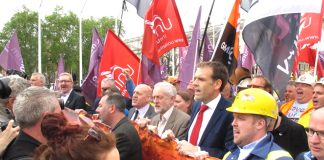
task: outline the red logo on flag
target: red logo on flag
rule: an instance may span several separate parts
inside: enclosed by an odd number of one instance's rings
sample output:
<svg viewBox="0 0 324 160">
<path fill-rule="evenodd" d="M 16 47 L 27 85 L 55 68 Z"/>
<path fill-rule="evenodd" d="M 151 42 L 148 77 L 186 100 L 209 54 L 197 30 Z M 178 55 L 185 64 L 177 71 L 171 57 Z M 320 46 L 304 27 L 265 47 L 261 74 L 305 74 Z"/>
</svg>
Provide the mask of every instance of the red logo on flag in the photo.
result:
<svg viewBox="0 0 324 160">
<path fill-rule="evenodd" d="M 101 81 L 105 78 L 111 78 L 115 80 L 116 87 L 120 90 L 123 96 L 128 96 L 128 95 L 125 84 L 126 78 L 122 73 L 123 69 L 129 69 L 130 71 L 130 75 L 135 83 L 141 81 L 137 78 L 142 76 L 138 73 L 139 71 L 139 67 L 140 63 L 139 58 L 120 40 L 110 29 L 107 34 L 107 38 L 104 46 L 103 53 L 100 64 L 99 68 L 98 89 L 98 96 L 101 96 Z"/>
</svg>

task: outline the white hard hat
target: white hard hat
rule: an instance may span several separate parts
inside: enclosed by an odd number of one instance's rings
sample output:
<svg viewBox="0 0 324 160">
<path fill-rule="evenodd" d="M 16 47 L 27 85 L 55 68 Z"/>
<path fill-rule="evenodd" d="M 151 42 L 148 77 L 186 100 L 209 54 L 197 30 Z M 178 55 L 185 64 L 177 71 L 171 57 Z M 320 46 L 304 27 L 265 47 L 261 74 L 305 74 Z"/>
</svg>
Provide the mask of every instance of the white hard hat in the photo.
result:
<svg viewBox="0 0 324 160">
<path fill-rule="evenodd" d="M 317 81 L 316 80 L 316 84 L 319 84 L 324 85 L 324 77 L 323 77 Z"/>
<path fill-rule="evenodd" d="M 313 85 L 315 83 L 315 79 L 311 74 L 307 73 L 304 74 L 299 77 L 298 78 L 295 82 L 296 83 L 302 83 L 310 85 Z"/>
</svg>

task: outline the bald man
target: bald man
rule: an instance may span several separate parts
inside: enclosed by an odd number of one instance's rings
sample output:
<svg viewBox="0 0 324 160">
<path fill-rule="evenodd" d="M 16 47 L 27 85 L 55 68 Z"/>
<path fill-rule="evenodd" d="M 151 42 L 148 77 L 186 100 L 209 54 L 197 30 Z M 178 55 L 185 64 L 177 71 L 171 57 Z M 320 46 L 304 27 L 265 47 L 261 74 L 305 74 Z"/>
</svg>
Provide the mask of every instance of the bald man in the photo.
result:
<svg viewBox="0 0 324 160">
<path fill-rule="evenodd" d="M 154 110 L 154 107 L 150 105 L 150 104 L 152 97 L 152 88 L 149 86 L 145 84 L 139 84 L 135 89 L 133 93 L 132 100 L 132 106 L 134 107 L 129 110 L 128 119 L 132 120 L 136 120 L 138 118 L 151 118 L 156 114 Z"/>
</svg>

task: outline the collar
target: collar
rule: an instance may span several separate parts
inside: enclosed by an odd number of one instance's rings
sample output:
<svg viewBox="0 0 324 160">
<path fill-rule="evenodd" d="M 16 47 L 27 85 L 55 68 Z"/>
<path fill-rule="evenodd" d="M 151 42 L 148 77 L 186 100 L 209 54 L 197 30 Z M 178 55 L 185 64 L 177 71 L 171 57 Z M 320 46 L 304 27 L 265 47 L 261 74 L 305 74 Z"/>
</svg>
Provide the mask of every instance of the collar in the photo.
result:
<svg viewBox="0 0 324 160">
<path fill-rule="evenodd" d="M 217 105 L 218 105 L 219 102 L 221 98 L 221 94 L 217 94 L 219 95 L 214 99 L 206 104 L 208 106 L 208 110 L 209 109 L 215 110 Z M 202 103 L 203 105 L 203 102 Z"/>
<path fill-rule="evenodd" d="M 169 110 L 167 111 L 162 115 L 162 117 L 160 116 L 160 120 L 161 120 L 161 117 L 162 119 L 168 120 L 170 117 L 172 112 L 173 112 L 174 106 L 172 106 L 171 108 L 169 108 Z M 163 118 L 162 117 L 163 117 Z"/>
<path fill-rule="evenodd" d="M 62 97 L 69 97 L 69 96 L 71 93 L 73 89 L 73 87 L 69 92 L 64 94 L 63 92 L 61 96 Z"/>
<path fill-rule="evenodd" d="M 139 114 L 139 115 L 143 115 L 147 112 L 149 108 L 149 104 L 146 104 L 144 107 L 137 109 L 134 111 L 138 110 Z"/>
<path fill-rule="evenodd" d="M 270 153 L 271 147 L 272 147 L 274 143 L 273 140 L 274 140 L 272 135 L 271 133 L 267 133 L 265 137 L 263 137 L 263 139 L 255 146 L 254 150 L 252 150 L 251 154 L 255 155 L 256 156 L 263 158 L 261 159 L 266 159 L 266 156 L 267 158 L 269 151 Z"/>
<path fill-rule="evenodd" d="M 124 123 L 125 123 L 129 120 L 125 117 L 123 117 L 115 126 L 112 130 L 112 133 L 115 129 L 116 131 L 116 127 L 117 128 Z"/>
</svg>

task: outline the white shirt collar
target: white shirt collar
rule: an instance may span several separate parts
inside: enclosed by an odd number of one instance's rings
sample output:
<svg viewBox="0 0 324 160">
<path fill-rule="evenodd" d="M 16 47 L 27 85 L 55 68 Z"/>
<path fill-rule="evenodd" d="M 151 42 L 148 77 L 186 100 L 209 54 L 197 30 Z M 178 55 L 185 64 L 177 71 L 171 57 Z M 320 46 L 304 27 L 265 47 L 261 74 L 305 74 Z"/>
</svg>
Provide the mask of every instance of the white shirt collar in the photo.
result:
<svg viewBox="0 0 324 160">
<path fill-rule="evenodd" d="M 148 105 L 150 104 L 146 104 L 145 106 L 139 109 L 135 109 L 138 110 L 139 114 L 138 113 L 138 117 L 144 118 L 144 117 L 148 110 L 150 106 Z"/>
<path fill-rule="evenodd" d="M 255 141 L 242 147 L 242 148 L 238 146 L 238 147 L 240 151 L 240 156 L 239 154 L 238 160 L 242 160 L 247 158 L 255 147 L 259 142 L 266 138 L 267 134 L 266 133 L 263 137 L 258 140 Z"/>
<path fill-rule="evenodd" d="M 169 110 L 165 112 L 162 116 L 165 120 L 168 120 L 171 115 L 171 114 L 173 111 L 174 107 L 172 106 L 173 107 L 169 108 Z"/>
<path fill-rule="evenodd" d="M 217 105 L 218 105 L 219 102 L 221 97 L 221 94 L 217 94 L 219 95 L 214 99 L 206 104 L 208 106 L 208 110 L 209 109 L 215 110 Z"/>
</svg>

